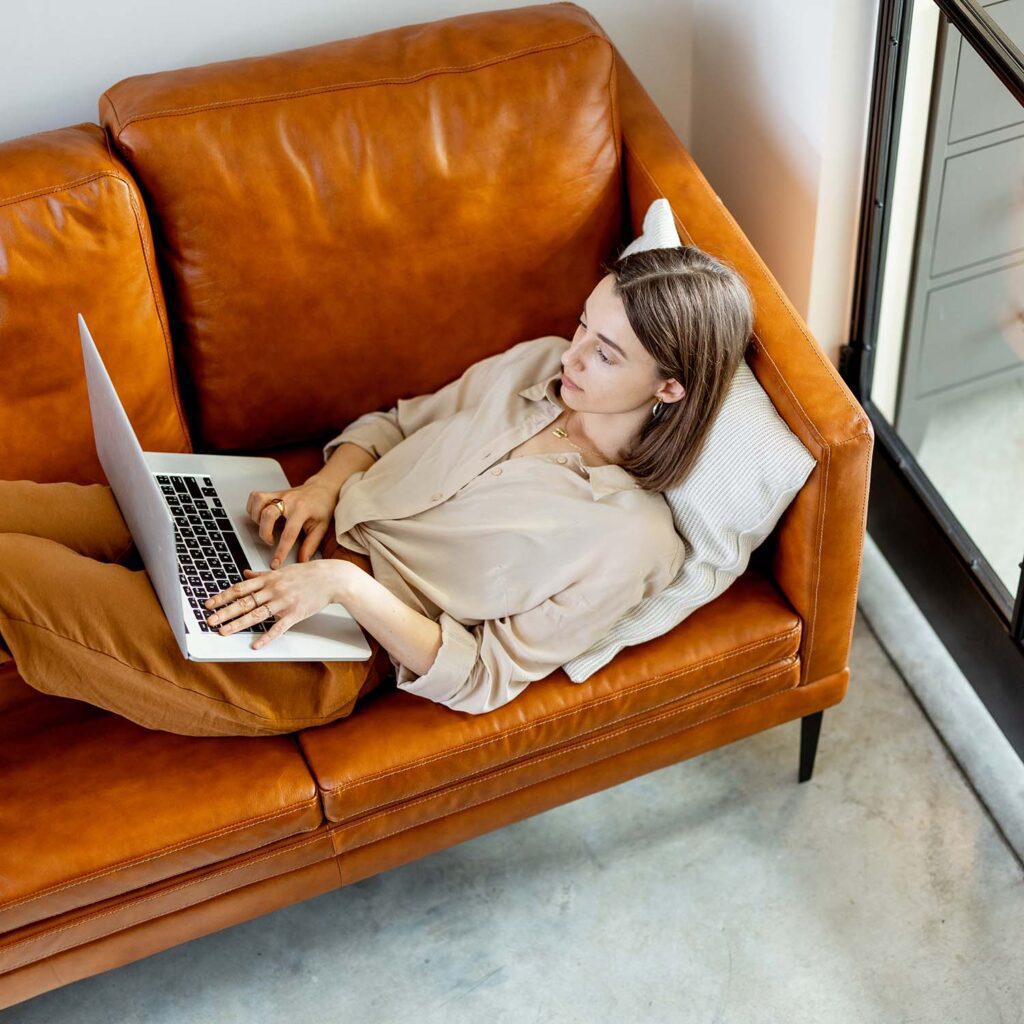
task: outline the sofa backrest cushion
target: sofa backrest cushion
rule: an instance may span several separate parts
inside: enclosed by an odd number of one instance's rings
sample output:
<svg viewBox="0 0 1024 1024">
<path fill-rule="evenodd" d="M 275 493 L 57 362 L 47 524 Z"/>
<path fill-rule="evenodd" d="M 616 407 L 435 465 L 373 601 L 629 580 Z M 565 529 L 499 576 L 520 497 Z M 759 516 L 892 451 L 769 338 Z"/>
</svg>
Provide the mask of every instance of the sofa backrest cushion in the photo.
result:
<svg viewBox="0 0 1024 1024">
<path fill-rule="evenodd" d="M 101 117 L 111 139 L 143 187 L 168 275 L 168 302 L 194 390 L 196 443 L 206 450 L 249 449 L 322 438 L 363 412 L 436 389 L 474 362 L 529 337 L 571 331 L 580 305 L 621 236 L 623 206 L 613 47 L 592 17 L 576 4 L 558 3 L 454 17 L 283 53 L 131 78 L 112 86 L 100 100 Z"/>
<path fill-rule="evenodd" d="M 83 124 L 0 143 L 0 478 L 41 481 L 106 482 L 95 449 L 76 313 L 84 314 L 144 450 L 191 452 L 183 404 L 179 399 L 165 309 L 143 204 L 133 181 L 120 161 L 110 155 L 99 126 Z"/>
</svg>

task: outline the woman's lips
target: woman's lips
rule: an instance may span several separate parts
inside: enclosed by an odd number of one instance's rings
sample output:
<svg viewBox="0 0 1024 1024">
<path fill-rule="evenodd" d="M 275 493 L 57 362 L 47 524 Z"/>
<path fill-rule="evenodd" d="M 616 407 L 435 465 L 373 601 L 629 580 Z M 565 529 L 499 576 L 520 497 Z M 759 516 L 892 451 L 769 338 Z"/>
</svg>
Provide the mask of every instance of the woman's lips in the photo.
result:
<svg viewBox="0 0 1024 1024">
<path fill-rule="evenodd" d="M 574 390 L 583 390 L 572 381 L 564 371 L 563 371 L 561 375 L 562 382 L 570 388 Z"/>
</svg>

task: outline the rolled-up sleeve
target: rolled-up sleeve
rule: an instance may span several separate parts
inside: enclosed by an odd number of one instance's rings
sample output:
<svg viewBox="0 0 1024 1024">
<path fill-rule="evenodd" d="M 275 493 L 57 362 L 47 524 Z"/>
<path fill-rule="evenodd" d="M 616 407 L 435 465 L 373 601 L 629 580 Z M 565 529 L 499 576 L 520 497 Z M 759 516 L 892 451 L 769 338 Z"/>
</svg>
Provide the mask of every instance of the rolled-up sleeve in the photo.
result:
<svg viewBox="0 0 1024 1024">
<path fill-rule="evenodd" d="M 461 376 L 434 392 L 396 401 L 396 405 L 387 411 L 373 410 L 357 418 L 323 447 L 324 462 L 328 461 L 336 448 L 343 443 L 354 443 L 378 458 L 423 426 L 444 419 L 465 408 L 473 407 L 483 400 L 507 363 L 522 353 L 524 346 L 535 344 L 540 339 L 532 339 L 480 360 L 468 367 Z"/>
<path fill-rule="evenodd" d="M 338 435 L 327 443 L 322 450 L 325 463 L 329 460 L 335 449 L 344 443 L 352 443 L 362 448 L 378 459 L 403 439 L 404 435 L 398 425 L 396 407 L 388 411 L 370 411 L 354 420 Z"/>
<path fill-rule="evenodd" d="M 404 665 L 396 666 L 397 687 L 460 711 L 481 714 L 496 709 L 517 697 L 532 681 L 543 678 L 605 637 L 615 623 L 639 602 L 660 592 L 671 580 L 663 557 L 646 564 L 642 560 L 619 570 L 606 565 L 597 567 L 582 579 L 526 611 L 466 626 L 443 610 L 440 615 L 441 646 L 430 669 L 418 677 Z"/>
</svg>

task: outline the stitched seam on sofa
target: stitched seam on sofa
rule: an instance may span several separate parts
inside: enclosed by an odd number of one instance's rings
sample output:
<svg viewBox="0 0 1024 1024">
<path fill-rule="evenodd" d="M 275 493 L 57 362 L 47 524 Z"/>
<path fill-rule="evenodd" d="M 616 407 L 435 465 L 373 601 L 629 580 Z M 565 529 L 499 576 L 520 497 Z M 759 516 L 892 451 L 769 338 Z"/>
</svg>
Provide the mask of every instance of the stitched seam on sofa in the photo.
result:
<svg viewBox="0 0 1024 1024">
<path fill-rule="evenodd" d="M 132 665 L 106 652 L 99 651 L 73 638 L 68 637 L 49 627 L 19 618 L 0 616 L 0 621 L 18 622 L 50 633 L 66 642 L 74 644 L 102 657 L 106 657 L 127 668 L 162 680 L 169 683 L 176 688 L 203 698 L 213 703 L 226 705 L 261 721 L 272 721 L 281 724 L 305 723 L 298 726 L 298 728 L 324 724 L 321 718 L 267 718 L 233 703 L 178 684 L 174 680 Z"/>
<path fill-rule="evenodd" d="M 0 903 L 0 910 L 9 909 L 87 882 L 91 882 L 124 869 L 135 867 L 202 843 L 211 839 L 222 838 L 247 827 L 290 815 L 294 811 L 311 809 L 318 801 L 318 797 L 304 801 L 195 837 L 183 841 L 146 856 L 122 861 L 102 870 L 78 876 L 66 882 L 43 889 L 13 901 Z"/>
<path fill-rule="evenodd" d="M 44 186 L 40 188 L 29 192 L 21 193 L 0 201 L 0 208 L 17 203 L 73 189 L 89 183 L 99 178 L 114 175 L 109 171 L 98 171 L 89 175 L 64 183 L 57 185 Z"/>
<path fill-rule="evenodd" d="M 643 717 L 669 705 L 675 705 L 666 713 L 698 707 L 744 688 L 748 683 L 722 691 L 702 701 L 694 701 L 689 699 L 715 687 L 740 678 L 758 669 L 754 668 L 740 671 L 690 693 L 685 697 L 673 697 L 633 713 L 627 717 L 579 731 L 574 738 L 584 737 L 600 730 L 605 730 L 594 742 L 606 737 L 615 735 L 634 727 L 638 719 L 642 719 L 640 725 L 659 720 L 661 716 Z M 507 770 L 514 770 L 524 764 L 536 764 L 536 755 L 548 751 L 553 751 L 549 756 L 556 756 L 563 751 L 579 749 L 587 745 L 570 742 L 535 748 L 516 760 Z M 491 778 L 491 770 L 497 766 L 491 765 L 447 781 L 420 796 L 429 797 L 445 791 L 453 783 L 474 779 L 478 781 Z M 396 805 L 396 798 L 364 808 L 362 813 Z M 798 655 L 790 655 L 779 665 L 781 673 L 797 663 Z M 755 682 L 775 677 L 773 676 L 759 676 Z M 399 796 L 400 806 L 406 806 L 405 799 Z"/>
<path fill-rule="evenodd" d="M 832 443 L 832 447 L 839 447 L 866 437 L 870 437 L 870 431 L 866 430 L 834 443 Z"/>
<path fill-rule="evenodd" d="M 863 538 L 866 533 L 867 517 L 867 500 L 870 483 L 872 453 L 869 449 L 868 460 L 868 465 L 865 470 L 864 477 L 864 485 L 862 491 L 862 500 L 860 514 L 861 531 L 860 535 L 861 543 L 861 555 L 858 560 L 857 571 L 853 588 L 854 599 L 853 604 L 853 618 L 856 618 L 856 596 L 859 586 L 863 565 Z M 852 636 L 853 623 L 851 621 L 850 630 Z"/>
<path fill-rule="evenodd" d="M 620 152 L 621 146 L 621 131 L 619 123 L 617 101 L 617 71 L 614 47 L 609 40 L 610 54 L 610 67 L 608 77 L 609 109 L 610 128 L 615 157 L 615 180 L 621 185 L 624 179 Z M 619 217 L 621 224 L 622 211 L 620 206 Z M 621 202 L 621 187 L 618 193 Z"/>
<path fill-rule="evenodd" d="M 115 157 L 111 144 L 110 134 L 101 124 L 101 129 L 103 136 L 105 147 L 112 165 L 116 167 L 120 166 L 120 159 Z M 101 98 L 101 102 L 106 96 L 105 92 Z M 114 108 L 112 102 L 110 107 Z M 116 109 L 115 114 L 116 117 Z"/>
<path fill-rule="evenodd" d="M 802 664 L 802 673 L 805 681 L 810 677 L 811 665 L 814 649 L 814 638 L 817 616 L 817 610 L 822 572 L 822 552 L 824 528 L 827 511 L 828 494 L 831 460 L 831 447 L 826 447 L 823 457 L 824 463 L 819 501 L 818 524 L 818 542 L 814 560 L 815 564 L 815 579 L 808 633 L 804 650 L 806 654 Z"/>
<path fill-rule="evenodd" d="M 539 754 L 553 750 L 556 754 L 560 751 L 577 749 L 578 744 L 571 741 L 583 736 L 587 736 L 602 729 L 609 730 L 618 726 L 630 726 L 638 719 L 668 705 L 674 705 L 678 708 L 696 708 L 708 701 L 695 701 L 691 698 L 765 667 L 757 666 L 751 669 L 743 669 L 707 685 L 691 691 L 683 696 L 675 695 L 621 718 L 616 719 L 612 722 L 604 722 L 573 734 L 572 740 L 565 742 L 555 742 L 529 750 L 514 762 L 513 767 L 523 763 L 530 763 Z M 485 774 L 496 766 L 490 765 L 457 777 L 447 779 L 422 796 L 430 796 L 443 790 L 454 782 L 459 782 L 469 778 L 490 777 Z M 783 670 L 792 668 L 797 662 L 800 654 L 789 654 L 778 664 Z M 395 802 L 395 797 L 380 804 L 373 804 L 361 812 L 373 811 L 380 807 L 393 806 Z M 359 782 L 345 788 L 349 792 L 370 783 Z M 723 690 L 715 695 L 715 699 L 733 691 Z M 602 735 L 614 735 L 612 731 L 606 731 Z"/>
<path fill-rule="evenodd" d="M 832 446 L 828 446 L 825 453 L 825 466 L 823 478 L 819 527 L 818 548 L 815 561 L 816 565 L 815 587 L 807 641 L 804 649 L 807 655 L 802 669 L 804 677 L 802 686 L 811 681 L 810 675 L 812 666 L 813 644 L 817 614 L 817 608 L 822 570 L 821 554 L 828 497 L 827 485 L 831 460 Z M 859 522 L 865 523 L 865 508 L 870 475 L 870 467 L 868 467 L 862 492 L 862 502 Z M 862 558 L 858 563 L 853 592 L 855 595 L 862 569 Z M 854 437 L 866 436 L 867 431 Z M 840 442 L 844 444 L 853 437 Z M 856 605 L 854 601 L 854 615 L 856 612 Z"/>
<path fill-rule="evenodd" d="M 598 739 L 616 735 L 635 726 L 637 719 L 642 719 L 642 723 L 658 720 L 659 715 L 647 718 L 653 712 L 672 704 L 670 711 L 699 707 L 745 687 L 748 683 L 718 692 L 711 697 L 696 702 L 691 698 L 723 684 L 736 680 L 765 666 L 742 670 L 690 693 L 684 697 L 675 696 L 633 713 L 625 718 L 584 729 L 575 734 L 574 740 L 604 729 Z M 563 751 L 581 748 L 589 744 L 579 744 L 572 741 L 532 749 L 511 765 L 507 770 L 514 770 L 524 764 L 536 764 L 536 755 L 551 750 L 550 756 L 556 756 Z M 447 790 L 451 783 L 491 778 L 490 771 L 497 766 L 492 765 L 446 781 L 421 796 L 428 797 Z M 780 671 L 776 675 L 789 669 L 798 662 L 798 655 L 791 655 L 778 665 Z M 395 798 L 363 808 L 362 814 L 386 806 L 394 806 Z M 756 681 L 773 678 L 775 676 L 759 676 Z"/>
<path fill-rule="evenodd" d="M 112 111 L 117 122 L 119 132 L 122 125 L 121 118 L 114 102 L 110 95 L 110 90 L 108 89 L 101 95 L 101 101 L 105 99 Z"/>
<path fill-rule="evenodd" d="M 136 202 L 132 187 L 123 177 L 111 175 L 124 185 L 134 215 L 138 237 L 146 268 L 154 305 L 165 346 L 165 354 L 167 358 L 170 387 L 181 427 L 190 451 L 193 445 L 186 415 L 182 404 L 178 387 L 171 340 L 163 315 L 162 304 L 158 295 L 150 258 L 151 254 L 145 240 L 141 218 L 141 213 Z"/>
<path fill-rule="evenodd" d="M 615 691 L 585 705 L 588 710 L 614 700 L 637 693 L 655 686 L 669 679 L 677 680 L 699 669 L 772 643 L 790 639 L 800 631 L 800 624 L 786 632 L 762 639 L 696 663 L 680 671 L 669 671 L 630 687 Z M 323 790 L 325 794 L 330 795 L 350 789 L 445 758 L 451 755 L 487 745 L 493 741 L 495 737 L 487 737 L 455 747 L 450 747 L 437 753 L 362 778 L 358 781 Z M 503 739 L 521 732 L 531 731 L 567 716 L 579 713 L 580 708 L 574 707 L 550 715 L 544 718 L 504 731 L 500 735 Z M 719 680 L 709 685 L 715 685 L 723 680 Z"/>
<path fill-rule="evenodd" d="M 806 654 L 800 669 L 805 683 L 811 674 L 811 658 L 814 651 L 814 629 L 818 620 L 818 593 L 821 588 L 821 547 L 825 534 L 825 514 L 828 509 L 828 471 L 831 466 L 831 447 L 826 445 L 819 464 L 821 468 L 821 487 L 818 497 L 818 545 L 814 555 L 814 595 L 811 599 L 811 612 L 808 618 L 808 630 L 800 649 Z"/>
<path fill-rule="evenodd" d="M 772 693 L 757 699 L 719 713 L 701 721 L 655 738 L 641 740 L 636 743 L 615 752 L 611 756 L 620 756 L 639 746 L 656 742 L 699 725 L 703 725 L 723 715 L 739 711 L 763 700 L 770 699 L 785 691 L 773 691 Z M 495 797 L 489 797 L 470 804 L 460 806 L 457 811 L 462 811 L 495 800 L 505 798 L 522 789 L 545 782 L 594 763 L 590 762 L 584 765 L 577 764 L 561 772 L 557 772 L 540 779 L 535 779 L 502 793 Z M 368 842 L 344 851 L 340 855 L 383 840 L 393 835 L 411 828 L 422 826 L 454 812 L 445 811 L 430 818 L 419 820 L 399 827 L 383 835 L 375 837 Z M 362 825 L 374 818 L 382 817 L 386 814 L 393 813 L 393 808 L 374 815 L 370 818 L 362 818 L 355 822 L 340 823 L 336 828 L 332 829 L 332 834 L 341 832 L 355 824 Z M 745 689 L 751 688 L 760 682 L 765 682 L 788 671 L 793 666 L 789 666 L 785 670 L 768 675 L 735 688 L 727 693 L 739 692 Z M 629 731 L 628 729 L 621 729 L 614 733 L 609 733 L 581 745 L 578 749 L 598 743 L 613 736 Z M 402 810 L 437 796 L 436 792 L 405 803 L 400 806 Z M 520 764 L 486 776 L 487 782 L 522 767 Z M 657 721 L 670 717 L 680 709 L 673 709 L 655 718 L 648 719 L 644 724 Z M 475 779 L 443 791 L 446 797 L 456 790 L 479 781 Z M 537 760 L 530 762 L 530 766 L 534 765 L 557 756 L 559 752 L 555 752 Z M 690 705 L 686 710 L 698 705 Z"/>
<path fill-rule="evenodd" d="M 763 639 L 695 664 L 677 672 L 669 671 L 631 687 L 615 691 L 584 706 L 587 711 L 601 705 L 651 688 L 668 680 L 677 681 L 703 667 L 780 640 L 788 640 L 800 631 L 799 625 L 786 633 Z M 323 790 L 325 795 L 332 796 L 337 793 L 349 791 L 375 782 L 381 779 L 446 758 L 451 755 L 486 746 L 495 740 L 492 735 L 457 747 L 451 747 L 413 762 L 406 762 L 399 766 L 362 778 L 358 781 Z M 500 738 L 505 739 L 522 732 L 531 731 L 565 717 L 579 713 L 581 709 L 577 707 L 567 709 L 541 719 L 501 732 Z M 760 666 L 753 666 L 712 682 L 682 697 L 678 694 L 652 707 L 656 708 L 670 702 L 686 698 L 751 671 L 756 671 Z M 634 714 L 642 714 L 653 709 L 648 708 Z M 606 728 L 611 722 L 593 728 Z M 798 655 L 788 655 L 787 660 L 793 659 Z"/>
<path fill-rule="evenodd" d="M 0 943 L 0 954 L 35 941 L 44 936 L 54 936 L 78 927 L 84 923 L 92 923 L 114 914 L 121 912 L 126 905 L 134 908 L 152 900 L 170 895 L 178 891 L 245 868 L 262 861 L 293 852 L 307 845 L 321 841 L 326 833 L 321 833 L 299 843 L 273 851 L 189 880 L 140 898 L 127 900 L 116 907 L 94 914 L 87 913 L 73 921 L 56 929 L 39 931 L 30 936 L 8 943 Z M 29 963 L 37 961 L 41 957 L 35 956 L 5 969 L 5 973 L 15 970 Z M 46 953 L 47 958 L 74 947 L 65 946 Z M 209 897 L 205 897 L 203 902 L 213 896 L 222 895 L 224 890 Z M 90 942 L 105 936 L 95 936 Z M 133 927 L 144 922 L 134 922 Z M 176 908 L 172 913 L 185 908 Z M 324 859 L 337 859 L 333 857 Z"/>
<path fill-rule="evenodd" d="M 250 96 L 183 107 L 166 109 L 132 116 L 122 123 L 115 136 L 119 141 L 123 132 L 134 123 L 157 118 L 182 116 L 205 111 L 301 98 L 340 91 L 385 85 L 400 85 L 409 84 L 440 74 L 463 73 L 501 64 L 522 57 L 568 47 L 589 39 L 595 39 L 607 45 L 611 45 L 607 39 L 592 32 L 588 32 L 564 41 L 539 45 L 496 57 L 486 59 L 470 65 L 434 67 L 405 78 L 381 78 L 360 82 L 337 83 L 265 96 Z"/>
</svg>

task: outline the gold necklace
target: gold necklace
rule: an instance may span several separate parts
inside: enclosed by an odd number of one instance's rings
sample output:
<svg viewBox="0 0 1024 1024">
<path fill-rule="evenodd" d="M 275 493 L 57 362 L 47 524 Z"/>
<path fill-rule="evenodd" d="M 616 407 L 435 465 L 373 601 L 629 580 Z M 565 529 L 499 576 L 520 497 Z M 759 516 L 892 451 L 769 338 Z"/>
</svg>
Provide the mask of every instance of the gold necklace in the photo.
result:
<svg viewBox="0 0 1024 1024">
<path fill-rule="evenodd" d="M 556 437 L 568 439 L 570 444 L 583 454 L 583 449 L 577 444 L 573 440 L 568 431 L 560 427 L 556 427 L 551 431 Z M 591 449 L 591 454 L 597 456 L 597 461 L 603 463 L 606 461 L 603 456 Z M 565 422 L 568 424 L 568 417 Z"/>
</svg>

